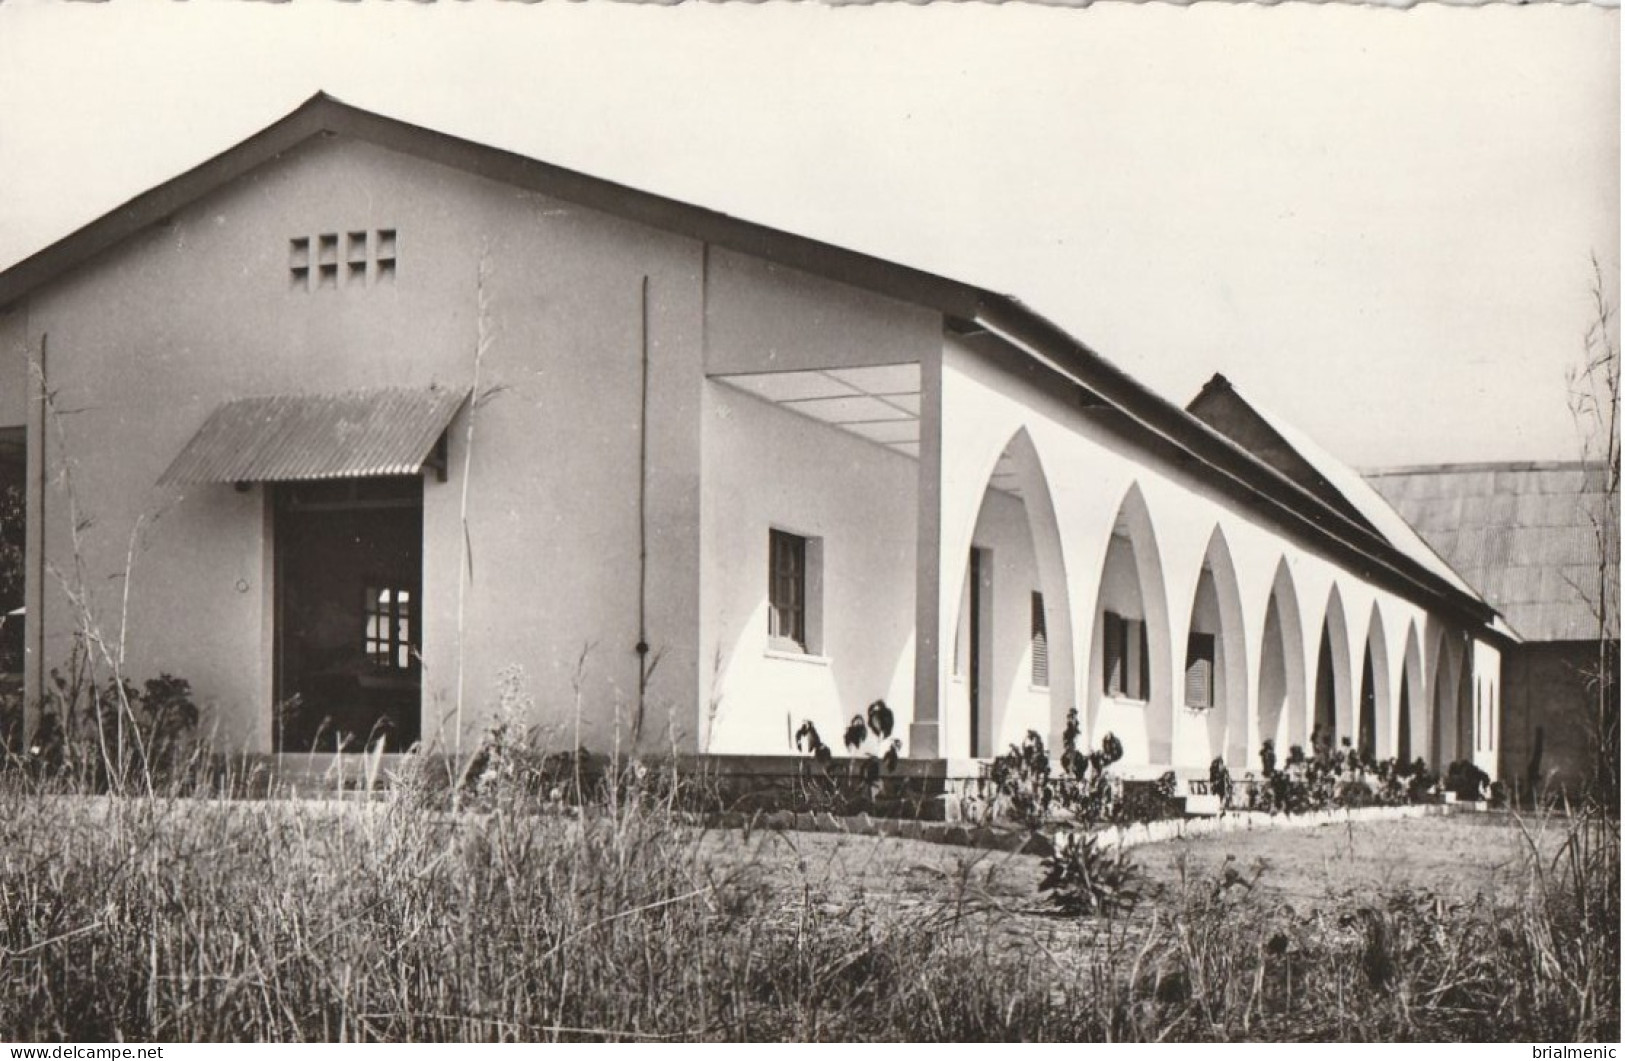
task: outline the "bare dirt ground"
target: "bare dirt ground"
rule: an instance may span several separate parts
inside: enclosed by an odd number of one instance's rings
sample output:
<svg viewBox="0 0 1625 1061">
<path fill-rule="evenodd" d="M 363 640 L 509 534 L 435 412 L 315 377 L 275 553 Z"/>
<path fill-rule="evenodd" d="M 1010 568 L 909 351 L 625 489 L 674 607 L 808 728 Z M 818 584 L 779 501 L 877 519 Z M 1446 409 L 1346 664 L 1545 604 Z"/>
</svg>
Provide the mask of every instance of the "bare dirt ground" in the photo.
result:
<svg viewBox="0 0 1625 1061">
<path fill-rule="evenodd" d="M 1147 900 L 1174 896 L 1183 885 L 1238 872 L 1263 897 L 1307 907 L 1333 907 L 1407 889 L 1467 902 L 1480 893 L 1488 899 L 1518 887 L 1528 871 L 1525 856 L 1532 842 L 1549 859 L 1563 834 L 1559 823 L 1526 822 L 1527 832 L 1504 814 L 1457 814 L 1409 820 L 1341 824 L 1306 829 L 1254 830 L 1135 847 L 1131 857 L 1144 871 Z M 1037 887 L 1043 871 L 1038 857 L 885 838 L 819 833 L 725 831 L 705 838 L 707 857 L 738 866 L 789 900 L 810 896 L 831 909 L 917 911 L 923 916 L 994 915 L 992 921 L 1057 938 L 1092 934 L 1089 928 L 1051 916 Z"/>
</svg>

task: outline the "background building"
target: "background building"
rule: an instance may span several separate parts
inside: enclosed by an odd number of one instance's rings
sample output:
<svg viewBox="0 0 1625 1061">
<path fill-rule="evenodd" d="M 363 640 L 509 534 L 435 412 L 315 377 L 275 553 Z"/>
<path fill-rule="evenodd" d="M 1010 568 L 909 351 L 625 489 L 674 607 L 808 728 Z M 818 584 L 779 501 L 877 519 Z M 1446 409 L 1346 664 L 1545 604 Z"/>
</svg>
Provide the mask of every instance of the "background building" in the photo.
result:
<svg viewBox="0 0 1625 1061">
<path fill-rule="evenodd" d="M 1496 607 L 1523 640 L 1503 653 L 1501 699 L 1486 693 L 1501 716 L 1500 776 L 1523 784 L 1535 780 L 1573 789 L 1589 779 L 1611 746 L 1617 771 L 1619 617 L 1619 498 L 1608 494 L 1605 470 L 1575 462 L 1440 464 L 1368 472 L 1368 479 L 1450 565 Z M 1599 691 L 1599 672 L 1607 686 Z"/>
</svg>

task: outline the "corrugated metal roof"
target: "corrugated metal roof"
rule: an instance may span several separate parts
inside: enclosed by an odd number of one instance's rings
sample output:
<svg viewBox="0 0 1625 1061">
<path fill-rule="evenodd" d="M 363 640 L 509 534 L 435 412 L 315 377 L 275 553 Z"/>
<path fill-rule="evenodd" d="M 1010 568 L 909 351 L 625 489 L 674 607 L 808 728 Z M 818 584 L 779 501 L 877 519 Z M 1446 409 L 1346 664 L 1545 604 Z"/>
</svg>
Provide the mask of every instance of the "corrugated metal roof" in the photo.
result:
<svg viewBox="0 0 1625 1061">
<path fill-rule="evenodd" d="M 417 474 L 470 391 L 432 386 L 426 389 L 390 388 L 337 394 L 259 397 L 231 401 L 215 409 L 159 480 L 161 485 L 212 482 L 290 481 Z"/>
<path fill-rule="evenodd" d="M 1596 638 L 1598 626 L 1593 604 L 1606 577 L 1609 596 L 1609 636 L 1618 637 L 1619 544 L 1617 510 L 1601 526 L 1610 541 L 1606 550 L 1599 542 L 1595 521 L 1611 510 L 1602 474 L 1578 464 L 1526 464 L 1413 467 L 1372 473 L 1366 478 L 1404 518 L 1530 642 Z M 1445 514 L 1453 504 L 1459 521 L 1446 527 Z"/>
</svg>

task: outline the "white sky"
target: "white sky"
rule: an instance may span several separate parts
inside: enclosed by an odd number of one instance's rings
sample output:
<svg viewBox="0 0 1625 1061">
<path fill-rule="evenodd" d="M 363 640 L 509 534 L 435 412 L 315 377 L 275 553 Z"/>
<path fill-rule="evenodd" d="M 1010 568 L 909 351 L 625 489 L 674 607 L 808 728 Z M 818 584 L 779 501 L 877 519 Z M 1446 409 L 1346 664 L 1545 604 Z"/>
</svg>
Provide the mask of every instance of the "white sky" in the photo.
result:
<svg viewBox="0 0 1625 1061">
<path fill-rule="evenodd" d="M 1016 295 L 1181 404 L 1216 370 L 1352 464 L 1576 457 L 1576 435 L 1565 406 L 1564 368 L 1580 358 L 1592 251 L 1617 288 L 1620 226 L 1619 10 L 1588 6 L 1372 8 L 1363 6 L 1097 3 L 1086 10 L 972 3 L 835 8 L 819 4 L 310 3 L 0 1 L 0 268 L 252 133 L 321 88 L 361 106 Z"/>
</svg>

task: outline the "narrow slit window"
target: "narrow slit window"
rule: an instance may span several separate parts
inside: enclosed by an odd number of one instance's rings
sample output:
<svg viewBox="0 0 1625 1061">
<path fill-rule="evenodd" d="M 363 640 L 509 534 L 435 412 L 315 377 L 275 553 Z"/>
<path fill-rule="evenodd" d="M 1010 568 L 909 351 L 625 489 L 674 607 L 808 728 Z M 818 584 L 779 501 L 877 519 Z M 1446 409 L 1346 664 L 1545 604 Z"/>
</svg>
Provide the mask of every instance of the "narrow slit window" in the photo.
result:
<svg viewBox="0 0 1625 1061">
<path fill-rule="evenodd" d="M 308 238 L 300 237 L 289 240 L 289 259 L 290 287 L 295 290 L 308 290 L 310 274 L 310 242 Z"/>
<path fill-rule="evenodd" d="M 1049 664 L 1046 623 L 1043 595 L 1035 590 L 1031 595 L 1031 685 L 1038 688 L 1049 688 Z"/>
<path fill-rule="evenodd" d="M 336 233 L 321 234 L 318 238 L 318 286 L 325 288 L 337 286 L 338 272 L 338 237 Z"/>
<path fill-rule="evenodd" d="M 352 231 L 347 234 L 346 256 L 347 270 L 347 282 L 353 284 L 365 284 L 368 262 L 368 233 L 364 231 Z"/>
<path fill-rule="evenodd" d="M 397 265 L 397 231 L 393 229 L 378 229 L 376 233 L 376 250 L 375 255 L 376 271 L 376 279 L 382 281 L 395 279 Z"/>
</svg>

